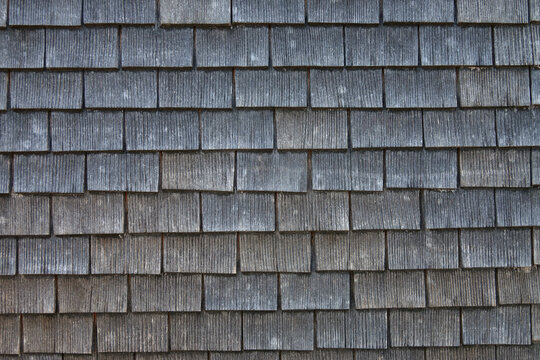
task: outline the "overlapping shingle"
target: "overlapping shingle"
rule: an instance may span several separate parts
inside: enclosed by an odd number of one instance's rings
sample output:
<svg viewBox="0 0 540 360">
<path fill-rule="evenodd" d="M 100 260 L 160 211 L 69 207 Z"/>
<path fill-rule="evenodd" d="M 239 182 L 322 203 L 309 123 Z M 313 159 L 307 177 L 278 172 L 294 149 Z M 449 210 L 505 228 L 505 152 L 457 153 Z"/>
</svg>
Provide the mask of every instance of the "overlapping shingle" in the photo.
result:
<svg viewBox="0 0 540 360">
<path fill-rule="evenodd" d="M 11 0 L 9 6 L 9 24 L 19 26 L 77 26 L 81 24 L 82 8 L 82 0 L 64 0 L 48 1 L 44 2 L 39 0 Z"/>
<path fill-rule="evenodd" d="M 307 3 L 307 19 L 309 23 L 336 23 L 359 24 L 377 24 L 379 21 L 379 4 L 375 3 L 367 3 L 361 0 L 338 0 L 329 2 L 324 0 L 309 0 Z"/>
<path fill-rule="evenodd" d="M 533 110 L 499 110 L 496 112 L 497 130 L 498 147 L 515 147 L 536 146 L 540 146 L 540 112 Z"/>
<path fill-rule="evenodd" d="M 222 311 L 226 310 L 259 311 L 273 311 L 277 310 L 278 291 L 278 278 L 276 274 L 238 274 L 234 276 L 218 275 L 207 275 L 204 277 L 205 297 L 205 309 Z"/>
<path fill-rule="evenodd" d="M 458 309 L 424 309 L 420 310 L 393 310 L 389 312 L 390 328 L 395 330 L 390 332 L 390 341 L 392 346 L 400 347 L 445 346 L 449 347 L 460 345 L 460 314 Z"/>
<path fill-rule="evenodd" d="M 515 26 L 498 26 L 494 28 L 494 44 L 495 64 L 500 66 L 533 65 L 533 59 L 531 31 L 531 27 Z"/>
<path fill-rule="evenodd" d="M 235 83 L 236 106 L 243 108 L 246 107 L 305 107 L 307 104 L 307 71 L 255 70 L 240 70 L 236 72 Z M 263 83 L 268 84 L 264 89 L 257 85 Z"/>
<path fill-rule="evenodd" d="M 84 0 L 83 8 L 84 20 L 84 24 L 153 24 L 156 20 L 156 3 L 152 0 Z"/>
<path fill-rule="evenodd" d="M 159 107 L 164 108 L 231 108 L 232 104 L 232 71 L 162 71 L 159 74 Z M 240 81 L 238 73 L 236 82 Z M 240 106 L 237 100 L 237 105 Z"/>
<path fill-rule="evenodd" d="M 452 0 L 383 0 L 383 17 L 385 22 L 425 22 L 429 23 L 436 22 L 450 23 L 454 21 L 454 4 Z"/>
<path fill-rule="evenodd" d="M 536 266 L 532 268 L 510 270 L 510 269 L 498 270 L 497 276 L 499 291 L 499 302 L 502 304 L 527 304 L 531 303 L 536 304 L 540 304 L 540 272 Z"/>
<path fill-rule="evenodd" d="M 159 10 L 161 23 L 166 25 L 177 24 L 229 24 L 231 20 L 230 0 L 164 0 L 159 2 Z"/>
<path fill-rule="evenodd" d="M 344 273 L 322 273 L 314 272 L 310 274 L 281 274 L 280 279 L 281 309 L 285 310 L 303 310 L 326 309 L 349 309 L 349 303 L 350 299 L 349 290 L 350 289 L 349 282 L 350 278 L 348 274 Z"/>
<path fill-rule="evenodd" d="M 0 225 L 0 235 L 48 235 L 50 231 L 49 225 L 50 209 L 50 202 L 48 197 L 44 196 L 32 196 L 14 195 L 12 196 L 4 196 L 0 197 Z"/>
<path fill-rule="evenodd" d="M 428 303 L 430 307 L 481 307 L 496 306 L 496 293 L 495 270 L 454 270 L 452 271 L 428 271 L 426 283 L 427 283 Z"/>
<path fill-rule="evenodd" d="M 53 276 L 14 276 L 10 277 L 4 277 L 0 278 L 0 313 L 4 314 L 55 313 L 55 303 L 56 299 L 55 286 L 55 281 Z"/>
<path fill-rule="evenodd" d="M 20 342 L 20 319 L 18 315 L 11 315 L 7 316 L 0 316 L 0 354 L 19 354 Z"/>
<path fill-rule="evenodd" d="M 57 279 L 58 293 L 58 313 L 83 313 L 122 312 L 126 312 L 128 299 L 128 281 L 126 276 L 83 276 L 79 277 L 73 276 L 62 276 Z"/>
<path fill-rule="evenodd" d="M 34 68 L 40 68 L 44 67 L 45 39 L 45 30 L 8 29 L 0 32 L 0 68 L 9 69 Z"/>
<path fill-rule="evenodd" d="M 10 93 L 11 107 L 14 109 L 81 109 L 83 101 L 82 73 L 78 72 L 12 72 L 10 76 Z M 0 105 L 2 96 L 0 91 Z"/>
<path fill-rule="evenodd" d="M 232 3 L 232 18 L 234 23 L 304 23 L 305 19 L 304 10 L 304 1 L 300 0 L 234 0 Z"/>
<path fill-rule="evenodd" d="M 520 226 L 540 226 L 540 189 L 506 190 L 495 190 L 497 214 L 497 226 L 504 226 L 513 227 Z"/>
<path fill-rule="evenodd" d="M 485 1 L 481 0 L 456 0 L 457 20 L 460 23 L 528 23 L 528 4 L 527 0 L 518 0 L 514 1 L 500 0 Z"/>
<path fill-rule="evenodd" d="M 17 240 L 13 238 L 2 238 L 0 241 L 0 275 L 15 275 L 16 271 L 17 247 Z"/>
<path fill-rule="evenodd" d="M 89 257 L 90 253 L 88 237 L 53 237 L 49 238 L 23 238 L 18 240 L 18 270 L 20 274 L 87 274 L 89 271 Z"/>
<path fill-rule="evenodd" d="M 48 125 L 47 114 L 44 112 L 7 112 L 5 113 L 0 113 L 0 151 L 8 152 L 45 151 L 48 149 Z"/>
</svg>

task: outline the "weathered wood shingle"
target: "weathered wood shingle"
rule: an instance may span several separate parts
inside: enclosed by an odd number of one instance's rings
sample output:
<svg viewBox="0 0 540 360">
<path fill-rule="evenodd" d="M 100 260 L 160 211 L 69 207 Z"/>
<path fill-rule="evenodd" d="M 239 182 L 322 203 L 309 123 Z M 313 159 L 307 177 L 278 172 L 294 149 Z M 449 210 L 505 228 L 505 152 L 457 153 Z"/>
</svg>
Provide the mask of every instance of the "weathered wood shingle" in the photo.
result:
<svg viewBox="0 0 540 360">
<path fill-rule="evenodd" d="M 44 65 L 45 41 L 45 31 L 41 29 L 32 30 L 20 29 L 9 29 L 4 31 L 0 31 L 0 68 L 6 69 L 29 68 L 42 68 Z"/>
<path fill-rule="evenodd" d="M 148 71 L 121 71 L 119 72 L 89 72 L 85 73 L 84 92 L 85 90 L 85 106 L 89 108 L 157 108 L 157 76 L 156 72 Z"/>
<path fill-rule="evenodd" d="M 259 108 L 272 107 L 305 107 L 307 104 L 307 72 L 298 70 L 287 71 L 275 70 L 240 70 L 236 72 L 235 82 L 236 106 L 243 108 L 255 107 Z M 264 88 L 257 85 L 262 83 L 267 84 Z"/>
<path fill-rule="evenodd" d="M 0 155 L 0 193 L 5 194 L 9 193 L 10 189 L 11 165 L 11 160 L 9 156 L 5 155 Z"/>
<path fill-rule="evenodd" d="M 426 22 L 430 23 L 435 22 L 441 22 L 448 23 L 454 21 L 454 4 L 452 0 L 383 0 L 383 17 L 385 22 Z"/>
<path fill-rule="evenodd" d="M 0 278 L 0 313 L 5 314 L 54 313 L 56 300 L 55 289 L 55 281 L 53 276 L 14 276 L 10 277 L 4 277 Z"/>
<path fill-rule="evenodd" d="M 530 304 L 540 304 L 540 271 L 537 266 L 530 268 L 509 270 L 511 269 L 504 269 L 498 270 L 497 276 L 499 292 L 499 302 L 502 304 Z"/>
<path fill-rule="evenodd" d="M 159 78 L 159 107 L 164 108 L 232 108 L 232 71 L 191 71 L 160 71 Z M 239 73 L 235 81 L 239 81 Z"/>
<path fill-rule="evenodd" d="M 499 66 L 504 66 L 533 65 L 533 48 L 531 36 L 531 27 L 515 26 L 498 26 L 494 28 L 494 44 L 495 64 Z"/>
<path fill-rule="evenodd" d="M 17 315 L 10 315 L 6 316 L 0 316 L 0 354 L 19 354 L 20 349 L 20 317 Z"/>
<path fill-rule="evenodd" d="M 50 201 L 48 197 L 44 196 L 27 196 L 15 195 L 13 196 L 4 196 L 0 197 L 0 231 L 0 235 L 48 235 L 50 232 L 49 224 L 50 220 Z"/>
<path fill-rule="evenodd" d="M 11 0 L 9 6 L 9 24 L 19 26 L 77 26 L 81 24 L 82 8 L 82 0 L 64 0 L 48 1 L 44 2 L 39 0 Z"/>
<path fill-rule="evenodd" d="M 520 226 L 540 226 L 540 189 L 534 188 L 529 189 L 517 190 L 498 189 L 495 191 L 495 195 L 497 212 L 497 226 L 503 226 L 513 227 Z"/>
<path fill-rule="evenodd" d="M 498 146 L 503 147 L 515 147 L 536 146 L 540 146 L 540 112 L 536 110 L 528 110 L 506 109 L 496 111 L 496 119 Z"/>
<path fill-rule="evenodd" d="M 230 0 L 164 0 L 159 2 L 160 22 L 165 25 L 174 24 L 229 24 L 231 17 Z"/>
<path fill-rule="evenodd" d="M 527 0 L 518 0 L 514 1 L 500 0 L 485 1 L 479 0 L 456 0 L 457 12 L 457 21 L 460 23 L 526 23 L 528 20 L 528 4 Z"/>
<path fill-rule="evenodd" d="M 152 0 L 84 0 L 83 15 L 85 24 L 153 24 L 156 20 L 156 3 Z"/>
<path fill-rule="evenodd" d="M 5 152 L 25 152 L 30 151 L 35 152 L 48 150 L 48 121 L 46 112 L 11 112 L 0 113 L 0 151 Z M 0 95 L 0 108 L 1 106 L 1 94 Z M 2 77 L 0 72 L 0 83 Z M 2 92 L 0 84 L 0 93 Z"/>
<path fill-rule="evenodd" d="M 232 18 L 234 23 L 304 23 L 305 19 L 304 10 L 304 1 L 300 0 L 234 0 L 232 3 Z"/>
<path fill-rule="evenodd" d="M 17 247 L 17 240 L 13 238 L 2 238 L 0 241 L 0 275 L 15 275 L 16 271 Z"/>
<path fill-rule="evenodd" d="M 348 274 L 344 273 L 322 273 L 314 272 L 310 274 L 281 274 L 280 281 L 281 309 L 286 310 L 304 310 L 327 309 L 349 309 L 349 304 L 350 298 L 349 291 L 350 287 L 349 282 L 350 278 Z"/>
<path fill-rule="evenodd" d="M 427 278 L 428 303 L 430 307 L 467 307 L 471 306 L 478 307 L 483 307 L 496 306 L 496 295 L 495 270 L 455 270 L 453 271 L 428 271 Z"/>
<path fill-rule="evenodd" d="M 20 274 L 87 274 L 89 271 L 89 257 L 90 253 L 88 237 L 53 237 L 49 238 L 23 238 L 18 240 L 18 270 Z"/>
<path fill-rule="evenodd" d="M 379 21 L 379 4 L 375 2 L 367 2 L 360 0 L 338 0 L 334 1 L 318 0 L 308 0 L 307 5 L 307 19 L 309 23 L 336 23 L 359 24 L 377 24 Z"/>
<path fill-rule="evenodd" d="M 127 312 L 128 286 L 127 276 L 62 276 L 57 279 L 58 287 L 58 313 L 81 313 L 122 312 Z"/>
<path fill-rule="evenodd" d="M 81 109 L 83 101 L 82 73 L 78 72 L 12 72 L 10 78 L 10 91 L 11 107 L 14 109 Z M 2 96 L 0 91 L 0 105 Z"/>
<path fill-rule="evenodd" d="M 422 310 L 393 310 L 389 312 L 390 326 L 390 341 L 392 346 L 397 347 L 425 347 L 442 346 L 451 347 L 460 345 L 460 314 L 458 309 L 424 309 Z"/>
</svg>

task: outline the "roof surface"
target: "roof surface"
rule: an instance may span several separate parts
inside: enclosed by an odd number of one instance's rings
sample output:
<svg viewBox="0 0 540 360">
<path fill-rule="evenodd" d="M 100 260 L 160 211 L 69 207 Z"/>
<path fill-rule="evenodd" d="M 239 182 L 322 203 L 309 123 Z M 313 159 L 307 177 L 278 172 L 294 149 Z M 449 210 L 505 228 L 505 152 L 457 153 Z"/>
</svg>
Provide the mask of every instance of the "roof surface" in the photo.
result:
<svg viewBox="0 0 540 360">
<path fill-rule="evenodd" d="M 137 0 L 0 0 L 0 359 L 57 360 L 110 359 L 153 360 L 371 360 L 540 359 L 540 109 L 540 0 Z"/>
</svg>

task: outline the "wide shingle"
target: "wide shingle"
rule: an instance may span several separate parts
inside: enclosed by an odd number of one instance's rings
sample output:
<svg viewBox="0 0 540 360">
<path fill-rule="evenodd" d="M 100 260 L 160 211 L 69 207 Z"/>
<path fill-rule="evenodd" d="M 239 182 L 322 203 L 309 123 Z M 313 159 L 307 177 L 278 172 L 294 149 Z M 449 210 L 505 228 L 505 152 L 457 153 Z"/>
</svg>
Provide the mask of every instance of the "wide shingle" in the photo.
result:
<svg viewBox="0 0 540 360">
<path fill-rule="evenodd" d="M 494 28 L 494 42 L 495 64 L 499 66 L 512 66 L 533 65 L 533 58 L 531 32 L 531 27 L 515 26 L 498 26 Z"/>
<path fill-rule="evenodd" d="M 280 234 L 240 234 L 239 238 L 240 256 L 240 264 L 242 272 L 310 272 L 311 268 L 311 236 L 307 233 L 284 233 Z"/>
<path fill-rule="evenodd" d="M 449 192 L 426 191 L 424 194 L 424 207 L 426 228 L 431 229 L 460 228 L 491 227 L 495 225 L 495 204 L 492 190 L 483 189 L 473 190 L 465 190 L 462 189 Z"/>
<path fill-rule="evenodd" d="M 85 74 L 84 90 L 85 92 L 85 106 L 89 108 L 153 108 L 157 107 L 157 76 L 156 72 L 148 71 L 123 71 L 119 72 L 89 72 Z"/>
<path fill-rule="evenodd" d="M 307 104 L 307 71 L 293 71 L 241 70 L 236 72 L 236 85 L 235 89 L 236 97 L 236 105 L 239 107 L 305 107 Z M 265 83 L 264 87 L 258 86 Z"/>
<path fill-rule="evenodd" d="M 272 29 L 272 64 L 276 67 L 296 67 L 300 66 L 323 67 L 344 66 L 344 48 L 343 29 L 340 27 L 323 27 L 313 26 L 311 27 L 276 27 Z"/>
<path fill-rule="evenodd" d="M 530 306 L 501 306 L 496 308 L 486 309 L 462 309 L 462 324 L 463 344 L 467 345 L 490 344 L 514 344 L 525 345 L 531 343 L 531 331 Z"/>
<path fill-rule="evenodd" d="M 0 151 L 6 152 L 45 151 L 48 149 L 48 121 L 46 112 L 8 112 L 4 113 L 0 113 Z"/>
<path fill-rule="evenodd" d="M 124 227 L 124 216 L 123 195 L 119 194 L 87 194 L 80 196 L 56 196 L 52 198 L 53 219 L 54 233 L 58 235 L 81 234 L 104 234 L 123 233 Z"/>
<path fill-rule="evenodd" d="M 312 186 L 313 190 L 336 190 L 369 191 L 383 191 L 383 164 L 384 160 L 382 151 L 354 151 L 345 153 L 331 152 L 312 153 Z"/>
<path fill-rule="evenodd" d="M 160 23 L 166 25 L 177 24 L 229 24 L 231 20 L 230 0 L 163 0 L 159 2 Z"/>
<path fill-rule="evenodd" d="M 385 262 L 385 241 L 383 232 L 371 232 L 327 233 L 316 233 L 314 237 L 315 255 L 315 263 L 317 271 L 355 271 L 378 270 L 384 270 Z"/>
<path fill-rule="evenodd" d="M 221 311 L 225 310 L 260 311 L 273 311 L 277 310 L 278 291 L 278 278 L 276 274 L 239 274 L 234 276 L 216 275 L 207 275 L 204 277 L 205 299 L 205 310 L 217 310 Z"/>
<path fill-rule="evenodd" d="M 470 346 L 468 347 L 456 347 L 452 348 L 448 347 L 436 348 L 426 348 L 426 360 L 490 360 L 495 359 L 495 346 Z"/>
<path fill-rule="evenodd" d="M 452 111 L 424 111 L 423 118 L 425 146 L 429 148 L 446 147 L 490 147 L 496 145 L 495 116 L 493 110 L 456 110 Z"/>
<path fill-rule="evenodd" d="M 355 360 L 425 360 L 425 355 L 424 357 L 425 349 L 403 348 L 390 348 L 385 350 L 356 350 L 356 356 Z"/>
<path fill-rule="evenodd" d="M 395 27 L 382 26 L 378 27 L 349 27 L 345 28 L 345 57 L 347 66 L 416 66 L 418 63 L 418 31 L 417 27 Z"/>
<path fill-rule="evenodd" d="M 193 29 L 171 29 L 132 27 L 124 27 L 122 30 L 122 67 L 191 67 L 193 58 Z"/>
<path fill-rule="evenodd" d="M 275 202 L 273 194 L 236 193 L 226 195 L 207 193 L 202 193 L 202 211 L 203 231 L 210 232 L 239 231 L 274 231 L 275 227 Z"/>
<path fill-rule="evenodd" d="M 27 196 L 15 195 L 13 196 L 4 196 L 0 197 L 0 219 L 4 220 L 0 222 L 0 235 L 48 235 L 50 231 L 49 225 L 50 209 L 50 205 L 49 198 L 45 196 Z"/>
<path fill-rule="evenodd" d="M 184 351 L 188 350 L 205 351 L 241 351 L 242 318 L 240 312 L 203 312 L 201 313 L 179 313 L 170 315 L 170 346 L 171 350 L 179 350 Z"/>
<path fill-rule="evenodd" d="M 428 301 L 430 307 L 467 307 L 471 306 L 478 307 L 496 306 L 496 295 L 495 270 L 454 270 L 452 271 L 427 271 L 427 281 Z"/>
<path fill-rule="evenodd" d="M 504 269 L 498 270 L 497 276 L 499 293 L 499 302 L 502 304 L 540 304 L 540 271 L 537 266 L 532 268 L 518 269 Z"/>
<path fill-rule="evenodd" d="M 331 193 L 319 192 L 309 192 L 306 194 L 278 194 L 278 222 L 280 231 L 336 231 L 349 229 L 349 203 L 348 194 L 344 192 L 335 192 Z"/>
<path fill-rule="evenodd" d="M 410 70 L 390 70 L 385 70 L 385 82 L 386 102 L 387 108 L 453 108 L 457 106 L 456 78 L 456 74 L 454 70 L 426 70 L 422 69 Z"/>
<path fill-rule="evenodd" d="M 156 153 L 130 154 L 100 153 L 100 154 L 87 154 L 87 187 L 89 191 L 115 191 L 144 192 L 158 192 L 159 168 L 159 155 Z"/>
<path fill-rule="evenodd" d="M 424 273 L 420 271 L 408 272 L 393 272 L 388 271 L 384 272 L 362 272 L 354 275 L 354 292 L 355 304 L 357 309 L 389 308 L 420 308 L 426 306 L 425 300 L 426 298 L 425 292 Z"/>
<path fill-rule="evenodd" d="M 161 71 L 159 79 L 159 107 L 164 108 L 231 108 L 232 104 L 232 71 L 213 71 L 209 72 L 201 71 Z M 239 82 L 239 73 L 235 81 Z"/>
<path fill-rule="evenodd" d="M 0 354 L 19 354 L 20 344 L 20 317 L 17 315 L 11 315 L 7 316 L 0 316 Z"/>
<path fill-rule="evenodd" d="M 237 27 L 228 29 L 197 29 L 196 63 L 198 67 L 257 67 L 268 66 L 269 54 L 268 28 L 258 28 Z"/>
<path fill-rule="evenodd" d="M 33 68 L 42 68 L 44 65 L 45 41 L 45 30 L 31 30 L 9 29 L 10 30 L 0 31 L 0 68 L 6 69 Z"/>
<path fill-rule="evenodd" d="M 520 68 L 512 69 L 509 68 L 505 69 L 485 68 L 487 69 L 463 69 L 459 70 L 459 87 L 461 107 L 495 107 L 518 106 L 528 106 L 530 103 L 529 72 L 525 69 Z"/>
<path fill-rule="evenodd" d="M 304 310 L 327 309 L 349 309 L 349 305 L 350 297 L 349 293 L 350 287 L 349 283 L 350 277 L 347 273 L 324 273 L 314 272 L 310 274 L 280 274 L 280 283 L 281 307 L 284 310 Z"/>
<path fill-rule="evenodd" d="M 81 109 L 83 100 L 82 95 L 83 91 L 82 86 L 82 73 L 78 72 L 12 72 L 10 79 L 10 91 L 11 107 L 14 109 Z M 0 91 L 0 105 L 2 96 Z"/>
<path fill-rule="evenodd" d="M 46 155 L 15 155 L 13 163 L 13 191 L 21 193 L 32 193 L 36 192 L 43 193 L 82 193 L 84 190 L 84 185 L 85 159 L 84 155 L 64 154 L 59 155 L 48 154 Z"/>
<path fill-rule="evenodd" d="M 82 277 L 72 276 L 62 276 L 58 278 L 58 312 L 63 313 L 77 313 L 126 312 L 127 308 L 128 290 L 128 284 L 127 277 L 123 276 L 86 276 Z"/>
<path fill-rule="evenodd" d="M 317 313 L 317 348 L 344 348 L 377 349 L 387 347 L 387 318 L 386 311 L 361 311 L 351 310 L 346 312 L 340 311 L 331 312 L 325 311 Z M 335 358 L 340 360 L 343 358 L 337 357 Z"/>
<path fill-rule="evenodd" d="M 236 273 L 237 241 L 235 234 L 197 234 L 191 235 L 165 236 L 163 244 L 163 271 L 168 272 L 195 273 L 219 273 L 232 274 Z"/>
<path fill-rule="evenodd" d="M 191 150 L 199 148 L 199 120 L 196 112 L 170 112 L 126 112 L 125 118 L 126 126 L 126 144 L 127 150 Z"/>
<path fill-rule="evenodd" d="M 428 23 L 439 22 L 450 23 L 454 22 L 454 2 L 451 0 L 422 0 L 418 1 L 412 0 L 383 0 L 383 14 L 384 22 L 413 22 Z"/>
<path fill-rule="evenodd" d="M 168 337 L 168 329 L 167 314 L 158 313 L 156 314 L 130 314 L 97 315 L 97 351 L 102 352 L 159 352 L 168 351 L 169 344 Z"/>
<path fill-rule="evenodd" d="M 276 129 L 277 145 L 278 149 L 347 149 L 347 115 L 346 111 L 336 110 L 319 110 L 315 111 L 307 110 L 292 110 L 288 111 L 280 110 L 276 110 Z"/>
<path fill-rule="evenodd" d="M 224 191 L 233 191 L 233 186 L 235 162 L 235 157 L 233 152 L 206 152 L 202 153 L 164 153 L 162 157 L 161 171 L 162 187 L 164 189 Z"/>
<path fill-rule="evenodd" d="M 93 322 L 91 313 L 83 315 L 40 315 L 24 316 L 22 320 L 23 334 L 23 347 L 25 352 L 30 353 L 41 353 L 90 354 L 92 350 Z"/>
<path fill-rule="evenodd" d="M 266 191 L 289 192 L 307 192 L 307 153 L 279 152 L 275 151 L 271 153 L 255 153 L 241 152 L 237 154 L 237 189 L 240 191 Z"/>
<path fill-rule="evenodd" d="M 233 22 L 238 23 L 304 23 L 305 19 L 304 8 L 304 1 L 300 0 L 234 0 L 232 3 L 232 14 Z"/>
<path fill-rule="evenodd" d="M 517 147 L 540 146 L 540 111 L 534 110 L 516 110 L 506 109 L 504 110 L 497 110 L 496 115 L 497 133 L 498 147 Z"/>
<path fill-rule="evenodd" d="M 18 244 L 18 270 L 20 274 L 87 274 L 89 271 L 89 257 L 90 253 L 88 237 L 52 237 L 50 238 L 27 238 L 19 239 Z"/>
<path fill-rule="evenodd" d="M 540 226 L 540 189 L 533 188 L 535 189 L 511 190 L 496 190 L 495 194 L 497 213 L 497 226 L 503 226 L 513 227 L 518 226 Z"/>
<path fill-rule="evenodd" d="M 388 251 L 388 265 L 389 269 L 399 270 L 410 269 L 431 269 L 454 268 L 458 267 L 459 254 L 458 235 L 457 231 L 422 231 L 410 232 L 392 231 L 387 233 Z"/>
<path fill-rule="evenodd" d="M 156 19 L 156 8 L 155 1 L 151 0 L 84 0 L 84 6 L 83 10 L 84 18 L 84 23 L 89 24 L 149 24 L 153 24 Z"/>
<path fill-rule="evenodd" d="M 390 337 L 391 345 L 395 347 L 419 347 L 446 346 L 448 347 L 460 345 L 460 313 L 458 309 L 425 309 L 421 310 L 394 310 L 389 312 L 390 328 L 391 328 Z"/>
<path fill-rule="evenodd" d="M 359 24 L 379 24 L 379 4 L 375 2 L 367 2 L 360 0 L 338 0 L 334 1 L 318 0 L 309 0 L 307 3 L 307 19 L 309 23 L 336 23 Z"/>
<path fill-rule="evenodd" d="M 119 66 L 118 31 L 116 28 L 83 28 L 79 29 L 53 29 L 47 30 L 46 39 L 46 64 L 47 68 L 115 68 Z"/>
<path fill-rule="evenodd" d="M 494 0 L 490 1 L 476 0 L 456 0 L 457 20 L 460 23 L 528 23 L 528 4 L 527 0 L 517 0 L 513 1 L 503 0 Z"/>
<path fill-rule="evenodd" d="M 91 151 L 114 150 L 121 150 L 123 146 L 123 114 L 119 112 L 86 111 L 81 113 L 63 112 L 51 112 L 51 145 L 52 151 Z"/>
<path fill-rule="evenodd" d="M 387 190 L 379 193 L 353 193 L 351 196 L 351 219 L 352 229 L 357 230 L 380 229 L 420 229 L 420 203 L 418 191 L 398 190 Z"/>
<path fill-rule="evenodd" d="M 314 344 L 314 314 L 311 312 L 278 311 L 276 312 L 256 312 L 243 314 L 243 342 L 245 350 L 313 350 Z"/>
<path fill-rule="evenodd" d="M 5 194 L 9 193 L 10 189 L 11 166 L 11 161 L 9 156 L 7 155 L 0 155 L 0 193 Z"/>
<path fill-rule="evenodd" d="M 0 240 L 0 275 L 15 275 L 17 263 L 16 264 L 17 254 L 17 240 L 13 238 L 4 238 Z"/>
<path fill-rule="evenodd" d="M 130 235 L 126 234 L 122 236 L 108 237 L 91 237 L 91 269 L 93 274 L 159 274 L 161 270 L 161 236 L 143 235 Z"/>
<path fill-rule="evenodd" d="M 462 187 L 529 187 L 531 179 L 531 162 L 529 150 L 515 150 L 517 149 L 503 150 L 480 149 L 476 150 L 462 150 L 460 154 L 460 182 Z"/>
<path fill-rule="evenodd" d="M 130 278 L 131 308 L 132 312 L 160 312 L 201 311 L 201 301 L 202 275 L 165 274 L 156 276 L 134 276 Z"/>
<path fill-rule="evenodd" d="M 487 66 L 492 65 L 492 33 L 490 27 L 468 27 L 426 26 L 420 28 L 420 41 L 421 59 L 422 65 L 427 66 Z"/>
<path fill-rule="evenodd" d="M 199 231 L 200 225 L 199 210 L 200 206 L 198 193 L 182 193 L 160 192 L 156 194 L 130 194 L 127 199 L 128 203 L 128 227 L 130 232 L 137 233 L 180 232 L 195 232 Z"/>
<path fill-rule="evenodd" d="M 9 24 L 21 26 L 77 26 L 81 24 L 82 8 L 82 0 L 64 0 L 48 1 L 44 2 L 39 0 L 11 0 L 9 6 Z"/>
<path fill-rule="evenodd" d="M 380 108 L 383 104 L 382 74 L 381 70 L 312 70 L 310 74 L 310 89 L 312 106 L 315 108 L 338 108 L 342 107 L 357 108 Z"/>
<path fill-rule="evenodd" d="M 17 276 L 15 277 L 4 277 L 0 278 L 0 313 L 5 314 L 11 314 L 44 313 L 55 313 L 55 281 L 53 276 Z"/>
</svg>

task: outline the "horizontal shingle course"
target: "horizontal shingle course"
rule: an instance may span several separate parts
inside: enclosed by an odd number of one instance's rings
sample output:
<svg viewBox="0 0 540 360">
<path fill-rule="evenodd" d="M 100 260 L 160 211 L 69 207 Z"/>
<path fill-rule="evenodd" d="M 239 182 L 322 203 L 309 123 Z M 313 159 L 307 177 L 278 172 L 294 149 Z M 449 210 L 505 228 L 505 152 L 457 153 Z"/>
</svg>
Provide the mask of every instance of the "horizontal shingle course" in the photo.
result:
<svg viewBox="0 0 540 360">
<path fill-rule="evenodd" d="M 509 359 L 532 360 L 536 360 L 537 356 L 540 351 L 540 344 L 535 344 L 531 346 L 497 346 L 496 351 L 497 358 Z"/>
<path fill-rule="evenodd" d="M 9 24 L 17 26 L 77 26 L 81 24 L 82 8 L 82 0 L 57 0 L 53 1 L 27 0 L 11 0 L 9 6 Z"/>
<path fill-rule="evenodd" d="M 231 0 L 163 0 L 159 2 L 160 23 L 167 25 L 178 24 L 229 24 L 231 20 Z"/>
<path fill-rule="evenodd" d="M 385 22 L 429 22 L 444 22 L 448 23 L 454 21 L 454 2 L 451 0 L 422 0 L 418 1 L 412 0 L 383 0 L 383 17 Z"/>
<path fill-rule="evenodd" d="M 44 65 L 45 41 L 45 31 L 41 29 L 37 30 L 16 29 L 0 30 L 0 68 L 7 69 L 34 68 L 42 68 Z"/>
<path fill-rule="evenodd" d="M 156 20 L 156 4 L 154 0 L 84 0 L 84 6 L 83 10 L 84 18 L 84 23 L 89 24 L 153 24 Z"/>
<path fill-rule="evenodd" d="M 283 310 L 305 310 L 328 309 L 349 309 L 349 303 L 350 299 L 349 292 L 350 287 L 349 282 L 350 278 L 348 274 L 342 273 L 322 273 L 314 272 L 310 274 L 280 274 L 280 283 L 281 305 Z"/>
<path fill-rule="evenodd" d="M 527 0 L 517 0 L 513 1 L 501 0 L 493 0 L 489 1 L 477 0 L 456 0 L 457 18 L 458 23 L 528 23 L 528 4 Z"/>
<path fill-rule="evenodd" d="M 304 8 L 304 1 L 300 0 L 232 0 L 232 18 L 234 23 L 304 23 L 305 19 Z"/>
</svg>

